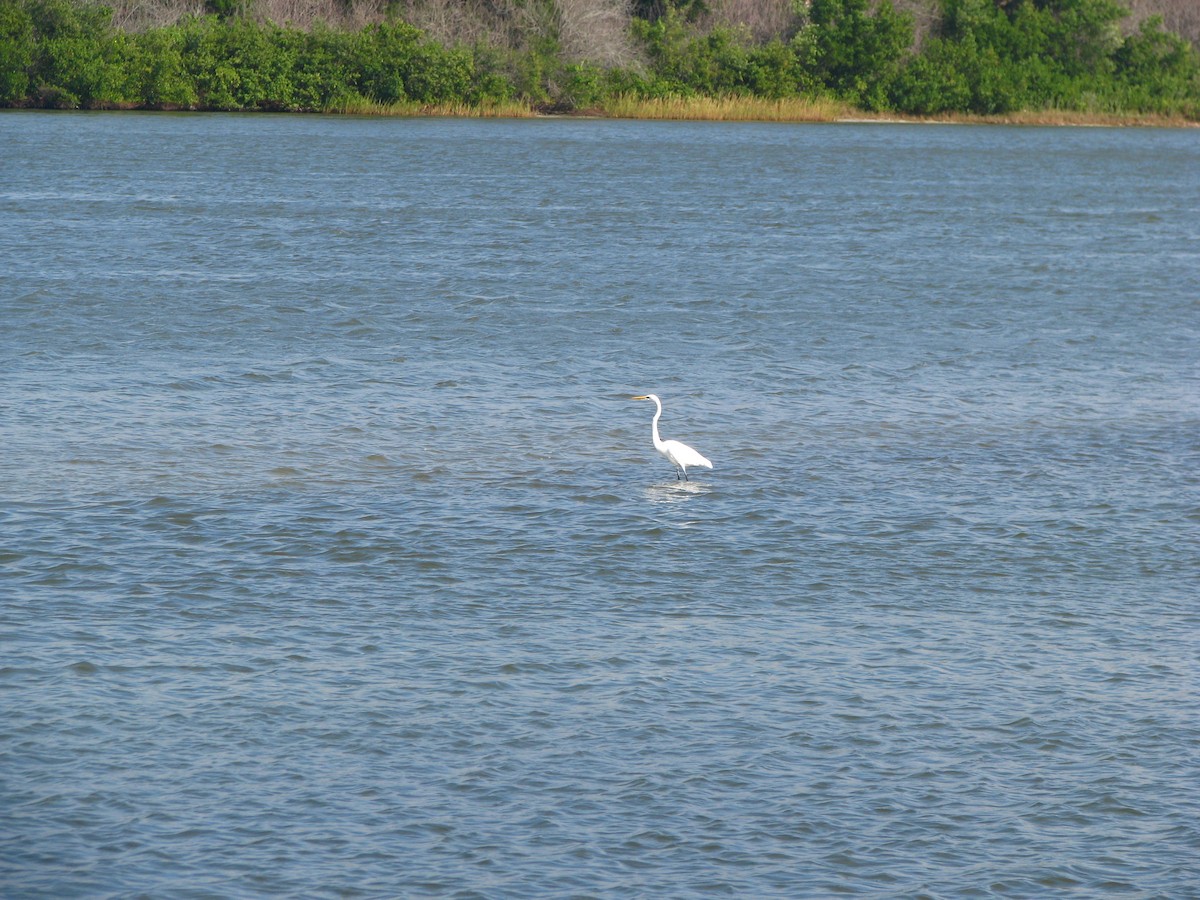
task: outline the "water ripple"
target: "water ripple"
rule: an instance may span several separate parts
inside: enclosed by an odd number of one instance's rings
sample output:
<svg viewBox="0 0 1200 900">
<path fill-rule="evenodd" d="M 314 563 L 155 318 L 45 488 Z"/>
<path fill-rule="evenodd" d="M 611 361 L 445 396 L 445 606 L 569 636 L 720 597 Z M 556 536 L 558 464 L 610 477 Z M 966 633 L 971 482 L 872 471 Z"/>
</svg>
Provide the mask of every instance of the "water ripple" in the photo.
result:
<svg viewBox="0 0 1200 900">
<path fill-rule="evenodd" d="M 1194 695 L 1200 451 L 1195 403 L 1196 143 L 1175 131 L 702 126 L 681 123 L 384 121 L 318 117 L 28 116 L 14 121 L 0 247 L 13 269 L 0 302 L 0 584 L 4 626 L 0 744 L 8 827 L 0 836 L 4 885 L 18 896 L 1101 896 L 1187 896 L 1198 879 Z M 716 467 L 681 483 L 651 446 L 646 410 L 626 398 L 653 389 L 668 401 L 661 428 L 710 454 Z"/>
</svg>

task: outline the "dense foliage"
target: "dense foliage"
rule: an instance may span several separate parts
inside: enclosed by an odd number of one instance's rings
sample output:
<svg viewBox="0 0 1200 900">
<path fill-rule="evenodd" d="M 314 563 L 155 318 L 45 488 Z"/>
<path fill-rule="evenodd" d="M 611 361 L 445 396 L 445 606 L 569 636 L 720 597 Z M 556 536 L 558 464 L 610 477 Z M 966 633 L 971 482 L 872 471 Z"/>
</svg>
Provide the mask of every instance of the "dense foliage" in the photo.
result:
<svg viewBox="0 0 1200 900">
<path fill-rule="evenodd" d="M 0 0 L 0 104 L 54 107 L 120 107 L 293 110 L 327 109 L 354 98 L 371 98 L 382 103 L 410 100 L 426 103 L 453 101 L 477 102 L 488 97 L 505 97 L 513 90 L 510 81 L 480 69 L 471 50 L 440 47 L 403 22 L 374 25 L 357 32 L 318 30 L 307 32 L 259 24 L 242 17 L 196 17 L 175 26 L 132 34 L 111 29 L 107 8 L 77 5 L 66 0 Z"/>
<path fill-rule="evenodd" d="M 1200 89 L 1200 63 L 1193 48 L 1185 40 L 1162 31 L 1159 20 L 1146 20 L 1141 29 L 1124 38 L 1118 25 L 1125 12 L 1109 0 L 1025 0 L 1001 6 L 990 0 L 943 0 L 943 16 L 938 31 L 905 66 L 890 88 L 890 102 L 897 108 L 922 114 L 958 110 L 980 113 L 1000 113 L 1021 109 L 1063 108 L 1089 111 L 1183 113 L 1195 117 Z"/>
<path fill-rule="evenodd" d="M 931 114 L 948 112 L 1001 113 L 1024 109 L 1060 108 L 1095 112 L 1160 113 L 1200 118 L 1200 56 L 1186 40 L 1167 32 L 1152 18 L 1127 35 L 1119 28 L 1126 11 L 1113 0 L 941 0 L 941 15 L 932 32 L 915 44 L 913 19 L 886 0 L 809 0 L 793 34 L 760 42 L 729 26 L 697 28 L 698 2 L 642 4 L 630 27 L 645 63 L 620 68 L 566 60 L 553 38 L 517 50 L 486 44 L 446 47 L 399 19 L 350 30 L 321 27 L 303 30 L 261 23 L 241 13 L 244 4 L 209 4 L 219 14 L 188 18 L 174 25 L 135 32 L 115 29 L 107 7 L 68 0 L 0 0 L 0 106 L 301 110 L 337 109 L 357 103 L 482 104 L 514 100 L 566 109 L 588 108 L 615 96 L 743 95 L 770 98 L 830 96 L 866 109 Z"/>
</svg>

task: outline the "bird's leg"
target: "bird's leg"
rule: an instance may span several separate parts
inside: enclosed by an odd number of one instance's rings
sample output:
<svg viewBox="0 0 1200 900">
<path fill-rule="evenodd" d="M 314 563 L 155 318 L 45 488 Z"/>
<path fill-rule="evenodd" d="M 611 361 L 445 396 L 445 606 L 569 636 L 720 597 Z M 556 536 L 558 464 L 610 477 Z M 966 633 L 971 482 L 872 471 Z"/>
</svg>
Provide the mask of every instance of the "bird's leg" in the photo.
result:
<svg viewBox="0 0 1200 900">
<path fill-rule="evenodd" d="M 686 473 L 686 469 L 682 469 L 683 475 L 683 480 L 686 481 L 690 481 Z"/>
</svg>

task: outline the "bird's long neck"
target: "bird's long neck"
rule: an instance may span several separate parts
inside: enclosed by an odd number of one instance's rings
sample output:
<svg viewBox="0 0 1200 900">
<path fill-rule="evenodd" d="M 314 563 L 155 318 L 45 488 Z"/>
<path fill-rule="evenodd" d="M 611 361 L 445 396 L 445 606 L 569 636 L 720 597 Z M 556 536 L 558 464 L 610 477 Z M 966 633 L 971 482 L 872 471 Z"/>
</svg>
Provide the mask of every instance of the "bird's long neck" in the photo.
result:
<svg viewBox="0 0 1200 900">
<path fill-rule="evenodd" d="M 661 449 L 663 442 L 661 439 L 658 428 L 658 423 L 662 413 L 662 407 L 659 401 L 655 398 L 656 408 L 656 412 L 652 420 L 652 437 L 655 448 Z"/>
</svg>

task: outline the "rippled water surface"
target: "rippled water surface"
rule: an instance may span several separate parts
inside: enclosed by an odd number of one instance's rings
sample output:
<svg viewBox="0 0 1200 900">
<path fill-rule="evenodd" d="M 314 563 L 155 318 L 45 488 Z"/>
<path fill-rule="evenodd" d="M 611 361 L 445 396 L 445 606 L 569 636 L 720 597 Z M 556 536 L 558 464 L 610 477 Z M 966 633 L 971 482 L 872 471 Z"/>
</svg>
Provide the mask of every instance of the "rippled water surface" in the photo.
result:
<svg viewBox="0 0 1200 900">
<path fill-rule="evenodd" d="M 1191 131 L 848 125 L 811 126 L 22 113 L 0 116 L 0 803 L 0 891 L 9 896 L 772 897 L 1194 896 L 1200 873 L 1197 561 L 1200 557 L 1200 139 Z M 691 442 L 715 464 L 681 483 L 650 445 L 651 390 L 664 397 L 663 435 Z"/>
</svg>

